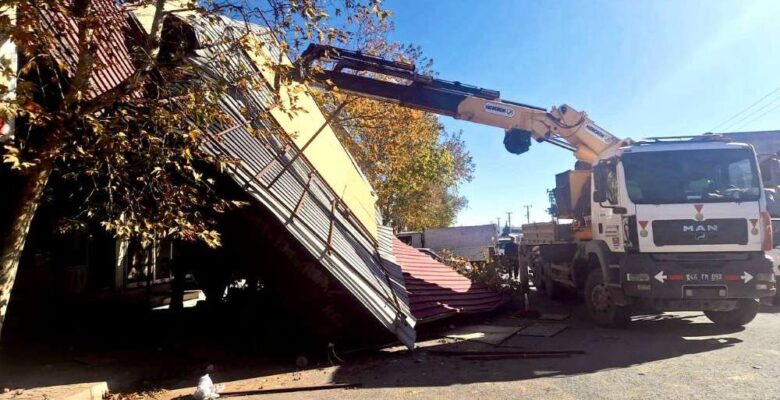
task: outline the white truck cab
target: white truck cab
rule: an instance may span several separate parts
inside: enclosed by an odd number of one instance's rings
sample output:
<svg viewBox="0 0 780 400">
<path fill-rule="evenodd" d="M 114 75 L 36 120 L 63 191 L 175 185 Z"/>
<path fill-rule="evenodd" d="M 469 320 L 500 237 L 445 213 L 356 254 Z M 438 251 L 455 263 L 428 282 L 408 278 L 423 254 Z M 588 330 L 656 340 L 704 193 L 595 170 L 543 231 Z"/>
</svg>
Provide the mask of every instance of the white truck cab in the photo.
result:
<svg viewBox="0 0 780 400">
<path fill-rule="evenodd" d="M 645 253 L 701 252 L 762 251 L 765 242 L 772 240 L 765 199 L 754 152 L 749 145 L 712 140 L 696 142 L 640 142 L 613 150 L 603 155 L 593 171 L 603 182 L 596 181 L 592 205 L 593 238 L 605 241 L 612 251 L 625 252 L 627 243 Z M 622 221 L 631 217 L 635 218 L 638 232 L 635 238 L 626 237 L 629 229 L 622 229 Z M 595 194 L 599 186 L 603 187 L 602 193 Z"/>
<path fill-rule="evenodd" d="M 567 183 L 566 193 L 590 193 L 590 201 L 563 200 L 569 205 L 557 209 L 571 211 L 560 218 L 573 218 L 579 234 L 528 243 L 541 249 L 530 257 L 543 266 L 531 275 L 542 274 L 540 281 L 552 292 L 563 286 L 583 291 L 591 315 L 595 321 L 609 325 L 625 323 L 633 309 L 644 308 L 659 311 L 683 310 L 702 311 L 714 322 L 732 325 L 743 325 L 754 318 L 758 309 L 758 299 L 775 295 L 775 277 L 770 259 L 764 252 L 772 248 L 772 230 L 755 154 L 751 145 L 727 142 L 718 136 L 697 136 L 693 137 L 649 139 L 609 149 L 600 154 L 592 168 L 590 189 L 575 189 L 575 182 L 585 182 L 581 179 L 559 180 L 555 198 L 559 203 L 561 182 Z M 574 208 L 575 203 L 590 206 L 590 210 Z M 568 176 L 581 175 L 583 171 L 570 171 Z M 528 226 L 531 233 L 540 229 Z"/>
</svg>

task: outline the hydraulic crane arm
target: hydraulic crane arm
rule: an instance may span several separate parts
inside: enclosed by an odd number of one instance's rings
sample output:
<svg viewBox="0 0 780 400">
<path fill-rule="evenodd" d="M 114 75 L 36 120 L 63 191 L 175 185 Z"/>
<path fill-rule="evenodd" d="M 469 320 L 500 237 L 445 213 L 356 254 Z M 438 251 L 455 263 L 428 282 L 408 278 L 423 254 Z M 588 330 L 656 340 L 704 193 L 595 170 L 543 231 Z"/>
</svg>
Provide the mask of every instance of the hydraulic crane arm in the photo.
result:
<svg viewBox="0 0 780 400">
<path fill-rule="evenodd" d="M 550 111 L 537 107 L 501 99 L 498 91 L 447 81 L 416 73 L 414 64 L 387 60 L 353 51 L 323 45 L 311 44 L 296 63 L 294 78 L 303 82 L 308 78 L 322 85 L 360 96 L 372 98 L 455 118 L 505 129 L 504 144 L 508 151 L 519 155 L 529 149 L 532 138 L 540 142 L 546 141 L 573 151 L 577 159 L 593 164 L 601 152 L 620 143 L 619 139 L 597 125 L 583 112 L 577 111 L 566 105 L 555 107 Z M 313 66 L 318 60 L 322 65 Z"/>
</svg>

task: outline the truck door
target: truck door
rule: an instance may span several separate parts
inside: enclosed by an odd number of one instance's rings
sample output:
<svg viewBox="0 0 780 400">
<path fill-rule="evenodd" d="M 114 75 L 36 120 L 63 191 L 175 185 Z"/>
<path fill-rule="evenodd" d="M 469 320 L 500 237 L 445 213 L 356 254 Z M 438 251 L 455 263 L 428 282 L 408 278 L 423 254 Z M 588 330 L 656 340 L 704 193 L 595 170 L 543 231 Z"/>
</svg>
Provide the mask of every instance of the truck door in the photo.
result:
<svg viewBox="0 0 780 400">
<path fill-rule="evenodd" d="M 622 216 L 625 212 L 625 205 L 621 204 L 621 186 L 617 159 L 610 159 L 599 162 L 594 168 L 594 180 L 592 200 L 592 227 L 594 240 L 603 240 L 611 251 L 623 251 L 624 233 L 622 227 Z"/>
</svg>

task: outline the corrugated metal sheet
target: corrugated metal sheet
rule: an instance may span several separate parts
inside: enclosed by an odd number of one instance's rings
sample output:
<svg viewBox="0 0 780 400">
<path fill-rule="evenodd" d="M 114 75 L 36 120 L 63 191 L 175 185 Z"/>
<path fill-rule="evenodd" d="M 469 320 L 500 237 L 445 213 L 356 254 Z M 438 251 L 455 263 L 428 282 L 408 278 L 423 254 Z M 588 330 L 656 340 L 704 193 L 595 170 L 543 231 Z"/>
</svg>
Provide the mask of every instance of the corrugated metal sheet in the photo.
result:
<svg viewBox="0 0 780 400">
<path fill-rule="evenodd" d="M 383 226 L 380 225 L 378 228 L 379 248 L 381 256 L 385 259 L 391 262 L 395 263 L 396 261 L 393 248 L 395 237 L 393 234 L 393 231 L 391 227 Z"/>
<path fill-rule="evenodd" d="M 427 322 L 458 314 L 486 312 L 495 309 L 506 301 L 505 296 L 478 284 L 461 275 L 448 266 L 438 262 L 414 248 L 403 243 L 399 239 L 394 239 L 393 248 L 397 263 L 402 269 L 413 316 L 420 322 Z"/>
<path fill-rule="evenodd" d="M 393 234 L 392 228 L 386 226 L 378 225 L 377 228 L 379 241 L 378 241 L 380 257 L 382 257 L 384 266 L 390 273 L 394 290 L 397 294 L 399 301 L 408 306 L 411 314 L 410 301 L 406 287 L 404 274 L 402 268 L 397 262 L 394 251 L 394 241 L 397 240 Z"/>
<path fill-rule="evenodd" d="M 365 229 L 303 155 L 295 157 L 298 151 L 287 133 L 282 131 L 266 113 L 273 104 L 270 88 L 262 85 L 250 85 L 236 89 L 232 96 L 222 98 L 222 107 L 233 120 L 228 126 L 209 126 L 209 132 L 214 139 L 208 146 L 211 151 L 241 161 L 236 165 L 228 167 L 228 173 L 234 180 L 285 224 L 286 228 L 309 252 L 334 277 L 381 323 L 410 348 L 415 342 L 414 321 L 403 286 L 403 277 L 400 267 L 381 257 L 379 244 Z M 226 45 L 222 35 L 241 34 L 227 29 L 234 23 L 226 19 L 214 23 L 194 18 L 186 21 L 195 28 L 200 43 L 212 43 L 207 47 L 203 47 L 191 61 L 204 75 L 217 79 L 235 80 L 258 68 L 240 48 Z M 268 134 L 253 135 L 247 129 L 247 125 Z"/>
<path fill-rule="evenodd" d="M 94 34 L 97 47 L 94 71 L 90 79 L 90 88 L 87 94 L 87 98 L 93 98 L 117 86 L 133 74 L 135 70 L 130 52 L 126 43 L 125 34 L 131 31 L 126 12 L 118 7 L 112 0 L 92 0 L 92 6 L 91 15 L 99 14 L 101 22 L 99 27 Z M 68 77 L 72 78 L 75 72 L 79 57 L 78 51 L 79 31 L 77 23 L 75 19 L 56 10 L 40 8 L 41 17 L 39 21 L 42 29 L 50 32 L 56 41 L 52 45 L 52 56 L 59 61 Z"/>
</svg>

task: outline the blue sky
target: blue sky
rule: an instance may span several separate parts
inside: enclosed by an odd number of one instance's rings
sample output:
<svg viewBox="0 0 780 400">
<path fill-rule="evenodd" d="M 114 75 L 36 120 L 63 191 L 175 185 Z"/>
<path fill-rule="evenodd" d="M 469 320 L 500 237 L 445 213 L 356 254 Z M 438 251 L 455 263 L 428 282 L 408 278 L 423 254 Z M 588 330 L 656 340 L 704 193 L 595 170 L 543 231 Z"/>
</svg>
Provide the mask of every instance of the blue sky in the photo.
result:
<svg viewBox="0 0 780 400">
<path fill-rule="evenodd" d="M 388 0 L 385 6 L 393 11 L 396 28 L 393 39 L 422 46 L 426 55 L 432 58 L 439 77 L 499 90 L 505 99 L 547 107 L 564 103 L 587 113 L 598 124 L 622 139 L 704 133 L 780 86 L 780 2 L 774 1 L 509 1 Z M 546 190 L 554 185 L 554 175 L 574 166 L 572 154 L 549 144 L 534 144 L 529 152 L 516 156 L 504 151 L 502 130 L 441 117 L 448 130 L 464 130 L 464 138 L 476 164 L 475 179 L 461 190 L 469 200 L 469 208 L 459 215 L 457 225 L 485 224 L 512 211 L 514 221 L 525 220 L 524 204 L 532 204 L 531 220 L 548 221 Z M 759 119 L 762 111 L 732 127 L 729 131 L 768 130 L 780 129 L 780 107 Z M 780 104 L 780 91 L 765 101 Z M 763 110 L 772 111 L 774 103 Z"/>
</svg>

